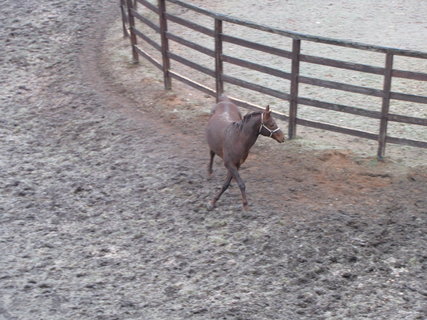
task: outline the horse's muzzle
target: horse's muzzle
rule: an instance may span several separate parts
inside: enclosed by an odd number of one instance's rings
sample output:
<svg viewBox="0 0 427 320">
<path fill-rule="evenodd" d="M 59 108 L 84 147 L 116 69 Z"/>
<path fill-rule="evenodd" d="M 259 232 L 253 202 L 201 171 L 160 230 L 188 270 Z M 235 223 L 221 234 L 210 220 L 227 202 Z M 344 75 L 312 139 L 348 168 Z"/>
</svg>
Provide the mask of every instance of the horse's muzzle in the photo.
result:
<svg viewBox="0 0 427 320">
<path fill-rule="evenodd" d="M 280 129 L 279 131 L 273 134 L 272 137 L 274 139 L 279 143 L 283 143 L 285 141 L 285 137 L 282 131 Z"/>
</svg>

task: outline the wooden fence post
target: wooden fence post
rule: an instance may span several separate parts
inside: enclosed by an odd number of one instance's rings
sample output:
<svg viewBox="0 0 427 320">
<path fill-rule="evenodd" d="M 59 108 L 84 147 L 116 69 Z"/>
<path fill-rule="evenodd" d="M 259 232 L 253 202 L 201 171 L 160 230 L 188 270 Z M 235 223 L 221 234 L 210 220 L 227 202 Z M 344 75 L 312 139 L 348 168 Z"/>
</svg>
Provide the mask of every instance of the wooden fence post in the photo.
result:
<svg viewBox="0 0 427 320">
<path fill-rule="evenodd" d="M 390 101 L 391 85 L 392 79 L 393 57 L 393 53 L 387 53 L 386 56 L 385 69 L 383 87 L 383 95 L 381 112 L 380 127 L 378 141 L 378 147 L 377 160 L 383 160 L 385 152 L 387 133 L 388 117 Z"/>
<path fill-rule="evenodd" d="M 159 21 L 161 41 L 161 48 L 162 60 L 163 70 L 164 82 L 164 86 L 166 90 L 170 90 L 172 87 L 170 72 L 169 45 L 167 35 L 166 36 L 167 30 L 166 5 L 165 0 L 158 0 L 159 17 Z"/>
<path fill-rule="evenodd" d="M 133 1 L 131 0 L 127 0 L 128 12 L 129 29 L 130 33 L 130 38 L 132 51 L 133 63 L 137 63 L 139 62 L 139 58 L 138 53 L 136 49 L 137 41 L 136 35 L 134 31 L 135 26 L 135 22 L 132 10 L 133 10 Z"/>
<path fill-rule="evenodd" d="M 125 10 L 126 3 L 125 0 L 120 0 L 120 6 L 122 19 L 123 37 L 125 38 L 129 36 L 127 29 L 126 23 L 127 25 L 128 21 Z"/>
<path fill-rule="evenodd" d="M 215 69 L 216 91 L 216 97 L 217 103 L 224 90 L 224 85 L 222 77 L 223 73 L 223 60 L 222 62 L 223 45 L 222 40 L 223 24 L 222 20 L 215 18 L 215 26 L 214 30 L 215 34 Z"/>
<path fill-rule="evenodd" d="M 288 135 L 289 139 L 292 139 L 296 137 L 296 129 L 297 124 L 298 88 L 299 74 L 300 64 L 300 56 L 301 40 L 297 39 L 293 39 L 292 54 L 291 80 L 291 82 L 289 112 Z"/>
</svg>

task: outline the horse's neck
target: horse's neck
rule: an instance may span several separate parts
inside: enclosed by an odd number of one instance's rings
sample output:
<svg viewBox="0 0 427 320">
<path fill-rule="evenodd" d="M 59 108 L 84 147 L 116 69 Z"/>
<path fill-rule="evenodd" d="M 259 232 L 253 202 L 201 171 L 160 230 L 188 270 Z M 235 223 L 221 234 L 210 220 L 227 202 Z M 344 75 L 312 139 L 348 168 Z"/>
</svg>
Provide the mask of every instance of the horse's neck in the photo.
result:
<svg viewBox="0 0 427 320">
<path fill-rule="evenodd" d="M 254 116 L 248 121 L 243 125 L 242 132 L 242 136 L 243 142 L 248 149 L 251 148 L 256 141 L 258 137 L 259 133 L 260 121 L 261 121 L 260 116 L 256 115 L 257 116 Z"/>
</svg>

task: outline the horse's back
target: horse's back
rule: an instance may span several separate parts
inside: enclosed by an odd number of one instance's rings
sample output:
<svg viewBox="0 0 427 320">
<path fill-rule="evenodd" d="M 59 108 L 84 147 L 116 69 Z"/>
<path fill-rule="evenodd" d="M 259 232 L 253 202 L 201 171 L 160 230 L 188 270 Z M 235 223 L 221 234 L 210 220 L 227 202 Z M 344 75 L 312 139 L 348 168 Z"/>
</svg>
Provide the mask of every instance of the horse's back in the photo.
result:
<svg viewBox="0 0 427 320">
<path fill-rule="evenodd" d="M 206 135 L 207 141 L 211 150 L 221 157 L 223 156 L 223 146 L 225 135 L 226 128 L 234 122 L 240 121 L 242 118 L 242 116 L 236 105 L 231 102 L 226 96 L 221 96 L 218 103 L 214 107 L 206 129 Z"/>
</svg>

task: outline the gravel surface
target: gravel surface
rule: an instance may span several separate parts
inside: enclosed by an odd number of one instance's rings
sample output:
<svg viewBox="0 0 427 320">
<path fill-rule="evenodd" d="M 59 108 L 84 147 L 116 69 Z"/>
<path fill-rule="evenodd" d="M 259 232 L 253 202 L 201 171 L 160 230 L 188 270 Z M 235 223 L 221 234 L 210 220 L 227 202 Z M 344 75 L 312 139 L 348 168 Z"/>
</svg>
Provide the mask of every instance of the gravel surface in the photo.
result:
<svg viewBox="0 0 427 320">
<path fill-rule="evenodd" d="M 123 53 L 129 42 L 121 39 L 118 6 L 110 1 L 85 2 L 73 0 L 39 1 L 5 1 L 1 7 L 1 54 L 0 186 L 0 319 L 14 320 L 105 319 L 426 319 L 427 175 L 425 168 L 411 168 L 393 163 L 378 163 L 343 150 L 312 150 L 298 140 L 279 145 L 267 139 L 260 140 L 242 169 L 251 208 L 248 212 L 241 211 L 239 191 L 234 185 L 220 200 L 215 210 L 207 211 L 206 204 L 220 186 L 225 173 L 219 161 L 215 163 L 213 178 L 208 182 L 205 174 L 208 156 L 203 134 L 207 111 L 193 111 L 202 97 L 182 86 L 165 94 L 158 79 L 139 75 L 153 73 L 143 64 L 134 67 Z M 204 108 L 213 100 L 205 97 Z"/>
</svg>

